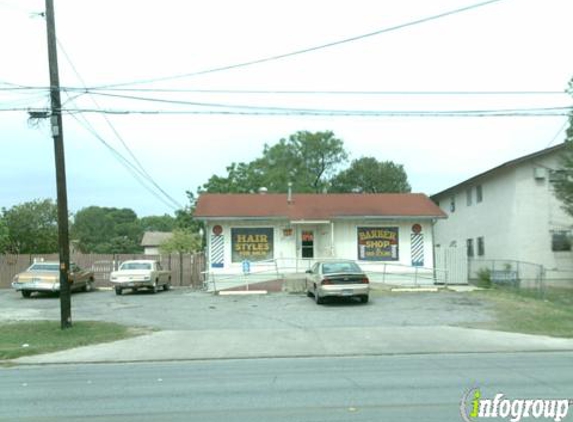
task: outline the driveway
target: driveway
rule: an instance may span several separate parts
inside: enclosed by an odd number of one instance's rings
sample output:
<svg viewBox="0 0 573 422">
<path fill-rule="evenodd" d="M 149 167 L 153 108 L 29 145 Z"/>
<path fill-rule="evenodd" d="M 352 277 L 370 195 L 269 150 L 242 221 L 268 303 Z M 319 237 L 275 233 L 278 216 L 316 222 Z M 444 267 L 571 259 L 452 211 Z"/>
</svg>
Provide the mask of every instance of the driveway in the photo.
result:
<svg viewBox="0 0 573 422">
<path fill-rule="evenodd" d="M 493 314 L 489 305 L 467 293 L 445 292 L 399 293 L 374 293 L 370 303 L 364 305 L 352 300 L 334 300 L 325 305 L 316 305 L 312 299 L 300 294 L 275 293 L 262 296 L 218 296 L 186 289 L 175 289 L 170 291 L 153 294 L 147 292 L 129 293 L 119 296 L 110 291 L 97 291 L 89 293 L 77 293 L 72 295 L 72 315 L 74 320 L 95 320 L 116 322 L 128 325 L 149 327 L 168 330 L 240 329 L 244 328 L 259 329 L 345 327 L 387 327 L 459 325 L 492 320 Z M 0 290 L 0 320 L 52 319 L 60 320 L 59 299 L 54 296 L 36 296 L 30 299 L 24 299 L 13 290 Z"/>
</svg>

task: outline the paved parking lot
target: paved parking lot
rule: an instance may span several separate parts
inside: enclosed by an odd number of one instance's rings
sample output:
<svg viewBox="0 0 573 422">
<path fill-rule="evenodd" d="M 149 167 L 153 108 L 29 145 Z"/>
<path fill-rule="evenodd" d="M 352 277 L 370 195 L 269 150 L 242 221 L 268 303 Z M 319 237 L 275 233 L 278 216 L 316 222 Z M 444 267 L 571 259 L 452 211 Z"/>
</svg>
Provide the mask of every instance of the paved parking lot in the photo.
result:
<svg viewBox="0 0 573 422">
<path fill-rule="evenodd" d="M 476 298 L 469 293 L 443 292 L 403 293 L 374 293 L 370 303 L 364 305 L 352 300 L 335 300 L 325 305 L 316 305 L 312 299 L 300 294 L 275 293 L 262 296 L 215 296 L 182 288 L 156 294 L 141 292 L 117 296 L 111 291 L 97 291 L 89 293 L 76 293 L 72 295 L 72 312 L 74 320 L 96 320 L 117 322 L 128 325 L 158 328 L 164 330 L 249 329 L 275 329 L 288 328 L 439 326 L 488 321 L 493 318 L 492 309 L 487 303 Z M 54 296 L 36 296 L 30 299 L 24 299 L 17 293 L 9 289 L 0 291 L 0 320 L 52 319 L 60 320 L 59 299 Z"/>
</svg>

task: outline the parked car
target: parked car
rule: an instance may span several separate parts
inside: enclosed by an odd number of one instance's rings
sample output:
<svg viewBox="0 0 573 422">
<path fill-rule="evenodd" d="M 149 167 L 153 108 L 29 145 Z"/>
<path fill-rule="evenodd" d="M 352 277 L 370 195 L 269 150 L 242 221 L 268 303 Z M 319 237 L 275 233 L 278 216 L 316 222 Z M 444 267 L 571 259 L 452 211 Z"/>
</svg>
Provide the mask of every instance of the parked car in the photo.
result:
<svg viewBox="0 0 573 422">
<path fill-rule="evenodd" d="M 162 288 L 166 291 L 170 289 L 171 285 L 171 271 L 163 270 L 159 262 L 152 260 L 130 260 L 122 263 L 117 271 L 113 271 L 110 276 L 110 280 L 114 287 L 117 295 L 121 295 L 124 289 L 130 289 L 135 292 L 139 289 L 149 289 L 156 293 Z"/>
<path fill-rule="evenodd" d="M 358 297 L 363 303 L 367 303 L 369 299 L 369 279 L 359 266 L 354 261 L 344 260 L 332 260 L 330 261 L 320 261 L 315 263 L 310 270 L 306 270 L 306 286 L 307 294 L 314 297 L 317 304 L 322 304 L 327 297 Z"/>
<path fill-rule="evenodd" d="M 29 298 L 33 292 L 60 292 L 60 263 L 52 261 L 40 261 L 34 263 L 25 271 L 16 275 L 13 279 L 12 286 L 16 291 L 20 291 L 24 298 Z M 70 284 L 71 291 L 89 291 L 93 290 L 94 280 L 94 276 L 93 272 L 82 269 L 74 263 L 70 263 L 70 270 L 68 274 L 68 280 Z"/>
</svg>

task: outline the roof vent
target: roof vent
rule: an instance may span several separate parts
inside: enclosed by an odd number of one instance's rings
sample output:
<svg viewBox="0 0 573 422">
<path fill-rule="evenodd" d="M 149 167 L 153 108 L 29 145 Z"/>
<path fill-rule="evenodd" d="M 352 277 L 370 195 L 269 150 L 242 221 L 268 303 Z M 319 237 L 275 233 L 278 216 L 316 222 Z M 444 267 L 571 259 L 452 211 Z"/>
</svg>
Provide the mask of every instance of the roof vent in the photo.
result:
<svg viewBox="0 0 573 422">
<path fill-rule="evenodd" d="M 265 195 L 268 191 L 269 190 L 265 187 L 260 187 L 258 191 L 260 193 L 258 194 Z"/>
</svg>

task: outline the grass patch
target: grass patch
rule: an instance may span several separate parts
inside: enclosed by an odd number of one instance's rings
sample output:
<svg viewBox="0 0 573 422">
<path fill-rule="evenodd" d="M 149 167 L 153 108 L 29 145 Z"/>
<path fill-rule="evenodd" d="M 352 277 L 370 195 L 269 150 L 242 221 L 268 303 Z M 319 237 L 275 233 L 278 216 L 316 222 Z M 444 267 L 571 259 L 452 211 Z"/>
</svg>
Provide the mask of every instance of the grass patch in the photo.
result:
<svg viewBox="0 0 573 422">
<path fill-rule="evenodd" d="M 569 290 L 555 295 L 554 300 L 549 297 L 539 298 L 525 290 L 518 291 L 495 288 L 471 293 L 473 295 L 486 300 L 494 305 L 496 316 L 496 322 L 472 324 L 472 328 L 482 328 L 529 334 L 546 335 L 556 337 L 573 338 L 573 299 L 573 291 Z"/>
<path fill-rule="evenodd" d="M 58 351 L 78 347 L 119 340 L 142 334 L 143 333 L 125 326 L 113 323 L 89 321 L 80 321 L 74 322 L 73 327 L 65 330 L 60 329 L 60 321 L 27 321 L 23 322 L 11 322 L 0 326 L 0 360 Z"/>
</svg>

